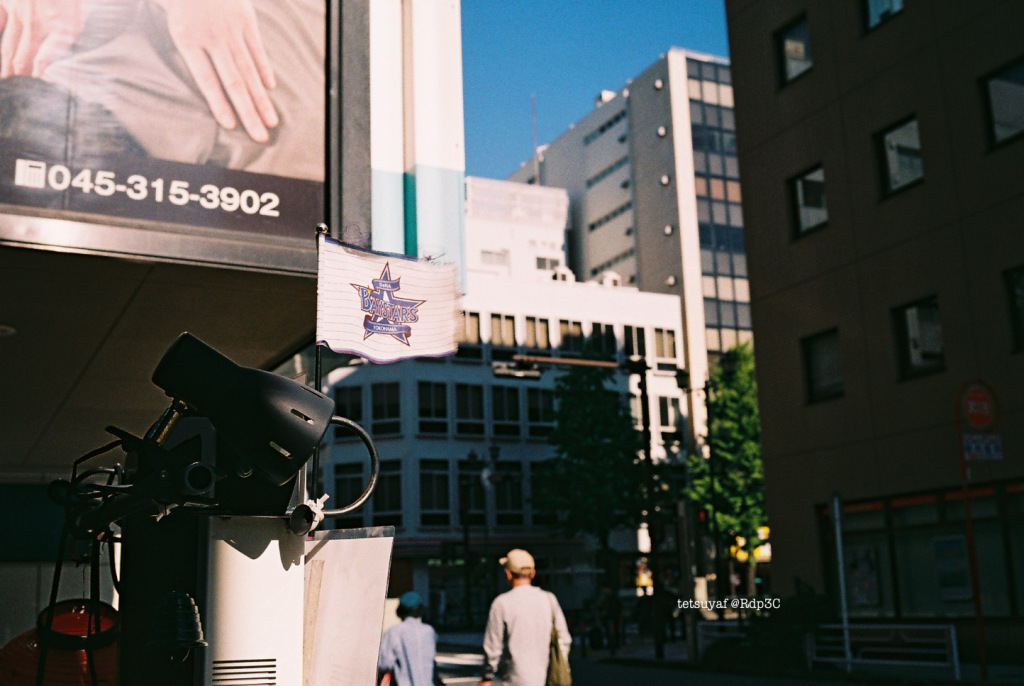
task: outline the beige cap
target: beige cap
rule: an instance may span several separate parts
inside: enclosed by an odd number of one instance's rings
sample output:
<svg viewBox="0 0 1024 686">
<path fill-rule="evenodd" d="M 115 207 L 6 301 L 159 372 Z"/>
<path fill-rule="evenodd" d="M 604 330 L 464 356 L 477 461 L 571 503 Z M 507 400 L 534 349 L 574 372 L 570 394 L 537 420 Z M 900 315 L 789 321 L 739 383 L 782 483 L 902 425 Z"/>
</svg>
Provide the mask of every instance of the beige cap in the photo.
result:
<svg viewBox="0 0 1024 686">
<path fill-rule="evenodd" d="M 507 556 L 500 559 L 499 563 L 514 574 L 520 574 L 527 570 L 535 570 L 535 563 L 534 559 L 527 551 L 520 549 L 514 549 L 508 552 Z"/>
</svg>

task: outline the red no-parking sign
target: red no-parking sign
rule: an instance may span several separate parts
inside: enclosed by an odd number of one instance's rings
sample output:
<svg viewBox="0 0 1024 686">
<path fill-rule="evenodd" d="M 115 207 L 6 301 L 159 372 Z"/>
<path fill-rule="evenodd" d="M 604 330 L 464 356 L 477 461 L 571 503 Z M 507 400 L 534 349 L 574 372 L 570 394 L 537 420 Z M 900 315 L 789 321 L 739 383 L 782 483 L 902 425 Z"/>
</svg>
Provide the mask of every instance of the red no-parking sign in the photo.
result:
<svg viewBox="0 0 1024 686">
<path fill-rule="evenodd" d="M 987 384 L 981 381 L 967 383 L 961 390 L 959 400 L 959 408 L 963 456 L 965 461 L 990 460 L 1002 460 L 1003 456 L 1001 437 L 995 431 L 998 419 L 998 404 L 995 394 Z"/>
</svg>

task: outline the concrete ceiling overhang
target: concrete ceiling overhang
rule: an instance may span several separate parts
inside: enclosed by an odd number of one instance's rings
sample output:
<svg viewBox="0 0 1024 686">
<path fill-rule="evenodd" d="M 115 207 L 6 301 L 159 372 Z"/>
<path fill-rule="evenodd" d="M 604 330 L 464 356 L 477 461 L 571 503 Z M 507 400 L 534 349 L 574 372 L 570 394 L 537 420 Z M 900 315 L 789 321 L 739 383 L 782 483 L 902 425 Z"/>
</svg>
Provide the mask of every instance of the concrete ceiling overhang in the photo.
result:
<svg viewBox="0 0 1024 686">
<path fill-rule="evenodd" d="M 111 424 L 141 436 L 169 403 L 162 391 L 151 382 L 151 375 L 162 355 L 180 333 L 189 331 L 240 364 L 266 369 L 313 340 L 315 324 L 316 279 L 314 274 L 279 274 L 230 268 L 165 262 L 152 259 L 87 255 L 0 245 L 0 333 L 0 383 L 0 478 L 33 480 L 65 475 L 77 457 L 113 439 L 104 429 Z"/>
</svg>

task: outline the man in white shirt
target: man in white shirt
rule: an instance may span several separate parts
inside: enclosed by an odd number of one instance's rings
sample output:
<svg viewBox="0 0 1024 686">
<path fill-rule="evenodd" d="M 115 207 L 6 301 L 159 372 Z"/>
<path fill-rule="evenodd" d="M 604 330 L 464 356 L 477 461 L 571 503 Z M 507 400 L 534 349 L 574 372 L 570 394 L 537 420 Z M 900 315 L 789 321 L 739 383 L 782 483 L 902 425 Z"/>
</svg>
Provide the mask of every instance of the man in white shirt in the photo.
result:
<svg viewBox="0 0 1024 686">
<path fill-rule="evenodd" d="M 505 568 L 506 577 L 512 589 L 496 597 L 491 606 L 483 645 L 485 654 L 484 675 L 478 686 L 490 686 L 492 682 L 506 686 L 542 686 L 546 683 L 552 624 L 556 628 L 564 657 L 568 658 L 571 640 L 564 615 L 555 596 L 531 585 L 536 572 L 533 558 L 526 550 L 514 549 L 499 561 Z"/>
</svg>

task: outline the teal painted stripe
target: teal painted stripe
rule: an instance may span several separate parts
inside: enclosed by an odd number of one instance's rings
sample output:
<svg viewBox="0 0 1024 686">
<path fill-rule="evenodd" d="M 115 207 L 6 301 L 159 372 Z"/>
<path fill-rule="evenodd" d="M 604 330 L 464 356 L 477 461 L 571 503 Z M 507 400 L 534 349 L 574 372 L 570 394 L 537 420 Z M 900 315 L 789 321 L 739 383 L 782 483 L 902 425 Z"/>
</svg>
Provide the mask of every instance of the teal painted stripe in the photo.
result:
<svg viewBox="0 0 1024 686">
<path fill-rule="evenodd" d="M 403 178 L 404 236 L 405 254 L 418 257 L 417 226 L 416 181 L 415 173 L 405 172 Z"/>
</svg>

